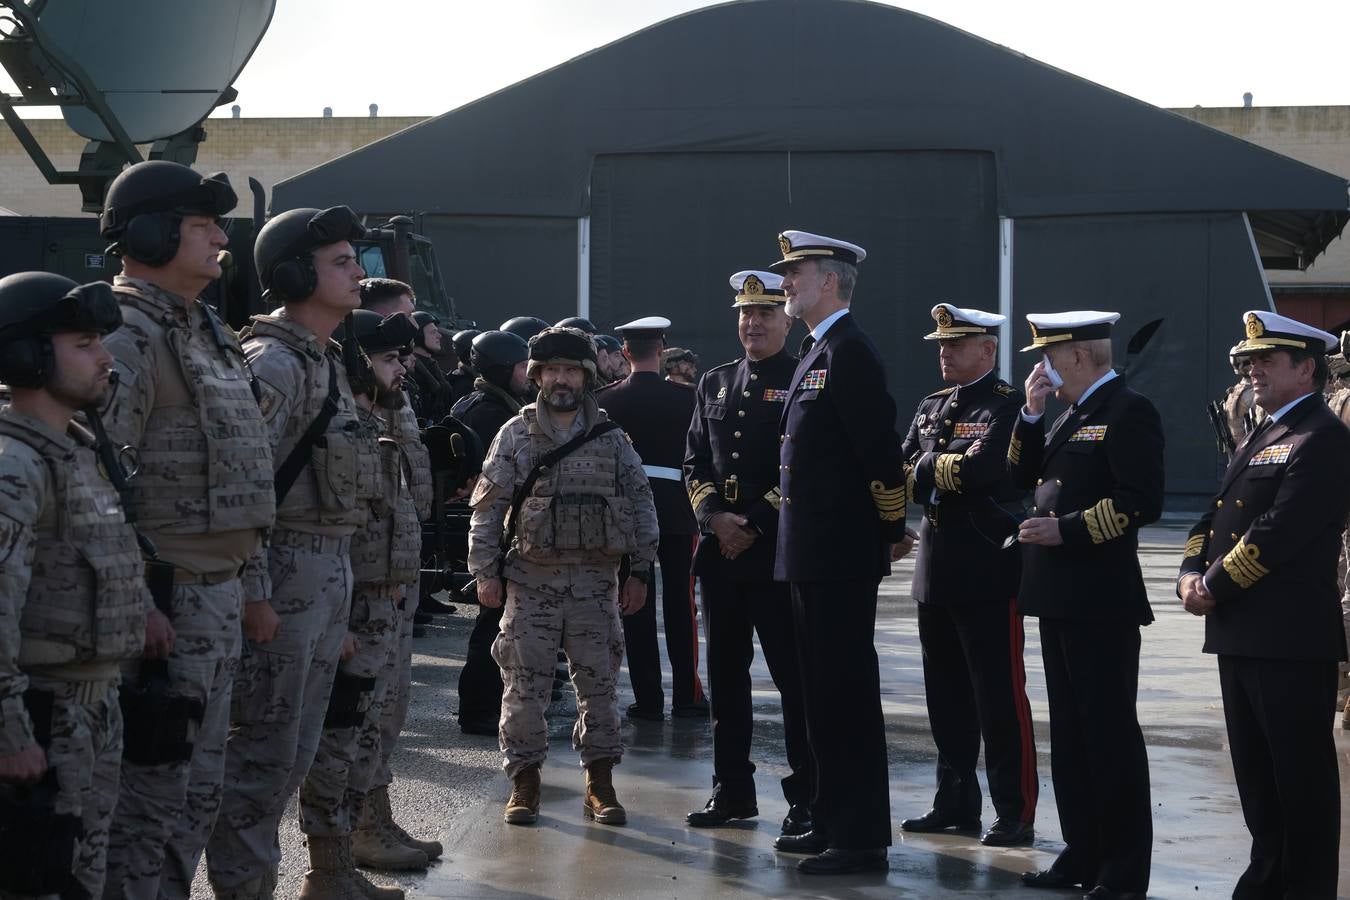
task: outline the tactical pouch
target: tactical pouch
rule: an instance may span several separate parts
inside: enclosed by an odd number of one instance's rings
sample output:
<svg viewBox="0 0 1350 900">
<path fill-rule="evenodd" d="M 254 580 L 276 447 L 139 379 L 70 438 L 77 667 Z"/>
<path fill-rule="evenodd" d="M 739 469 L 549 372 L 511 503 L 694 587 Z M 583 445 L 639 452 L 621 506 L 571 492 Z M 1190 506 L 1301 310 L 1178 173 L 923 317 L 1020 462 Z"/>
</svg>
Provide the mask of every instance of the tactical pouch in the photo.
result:
<svg viewBox="0 0 1350 900">
<path fill-rule="evenodd" d="M 147 560 L 145 564 L 145 580 L 156 608 L 167 617 L 172 618 L 172 600 L 174 588 L 174 565 L 158 560 Z"/>
<path fill-rule="evenodd" d="M 518 552 L 527 559 L 546 557 L 554 551 L 556 545 L 555 540 L 553 506 L 555 497 L 549 496 L 525 498 L 519 510 Z"/>
<path fill-rule="evenodd" d="M 123 760 L 140 765 L 157 765 L 165 763 L 186 761 L 191 758 L 196 731 L 204 715 L 204 706 L 202 701 L 170 693 L 167 662 L 160 660 L 142 662 L 140 676 L 134 684 L 124 684 L 120 692 L 120 704 L 124 721 L 124 739 Z"/>
<path fill-rule="evenodd" d="M 349 728 L 360 725 L 369 709 L 376 682 L 375 677 L 363 677 L 352 675 L 340 671 L 336 674 L 323 726 L 328 729 Z"/>
<path fill-rule="evenodd" d="M 629 554 L 635 552 L 637 548 L 635 529 L 635 514 L 633 501 L 626 497 L 608 497 L 604 523 L 605 540 L 603 549 L 606 554 L 616 556 Z"/>
<path fill-rule="evenodd" d="M 323 510 L 329 512 L 342 512 L 352 509 L 356 504 L 358 492 L 358 470 L 356 436 L 346 431 L 326 433 L 313 444 L 311 465 L 316 475 L 319 503 Z"/>
<path fill-rule="evenodd" d="M 73 888 L 75 843 L 83 833 L 81 820 L 75 815 L 57 815 L 56 800 L 59 789 L 55 769 L 49 767 L 42 779 L 35 785 L 0 785 L 0 884 L 0 892 L 27 895 L 64 894 Z M 38 744 L 45 749 L 50 745 L 54 703 L 54 694 L 31 687 L 22 695 Z"/>
</svg>

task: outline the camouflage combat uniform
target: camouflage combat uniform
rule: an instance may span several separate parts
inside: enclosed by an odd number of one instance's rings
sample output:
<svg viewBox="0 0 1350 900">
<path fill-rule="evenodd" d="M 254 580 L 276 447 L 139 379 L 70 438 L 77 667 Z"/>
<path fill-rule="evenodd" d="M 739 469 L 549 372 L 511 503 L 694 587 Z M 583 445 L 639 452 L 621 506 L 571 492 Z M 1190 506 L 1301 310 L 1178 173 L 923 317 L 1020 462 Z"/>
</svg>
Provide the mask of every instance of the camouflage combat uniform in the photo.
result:
<svg viewBox="0 0 1350 900">
<path fill-rule="evenodd" d="M 625 553 L 650 564 L 655 558 L 659 536 L 652 492 L 639 458 L 624 434 L 616 429 L 585 444 L 541 476 L 518 512 L 520 526 L 506 558 L 505 612 L 491 653 L 501 668 L 504 684 L 499 738 L 508 777 L 545 760 L 548 738 L 545 716 L 560 646 L 567 656 L 579 709 L 572 742 L 581 753 L 582 765 L 623 756 L 616 678 L 625 648 L 618 604 L 618 563 Z M 544 454 L 607 419 L 588 393 L 570 429 L 554 428 L 546 409 L 530 404 L 504 426 L 493 441 L 472 499 L 469 570 L 480 579 L 496 576 L 503 524 L 513 493 Z"/>
<path fill-rule="evenodd" d="M 241 348 L 235 336 L 197 300 L 189 301 L 145 281 L 117 276 L 115 290 L 123 310 L 124 326 L 104 341 L 115 358 L 120 382 L 104 421 L 113 442 L 136 448 L 140 467 L 133 480 L 135 521 L 156 544 L 160 559 L 176 567 L 171 617 L 177 639 L 168 662 L 171 692 L 204 703 L 205 714 L 195 736 L 191 760 L 145 765 L 125 762 L 110 844 L 106 898 L 187 898 L 220 803 L 231 690 L 239 655 L 242 565 L 257 551 L 263 530 L 271 526 L 275 511 L 271 451 Z M 127 679 L 137 678 L 139 661 L 124 666 Z"/>
<path fill-rule="evenodd" d="M 84 826 L 69 863 L 76 882 L 89 898 L 99 896 L 103 888 L 109 829 L 117 799 L 122 746 L 122 720 L 118 699 L 119 663 L 139 655 L 144 643 L 146 611 L 152 603 L 144 584 L 142 558 L 115 491 L 98 472 L 89 437 L 74 427 L 65 435 L 8 407 L 0 411 L 0 755 L 13 755 L 35 744 L 36 736 L 24 699 L 25 690 L 52 694 L 51 736 L 46 748 L 47 763 L 57 782 L 56 814 L 76 817 Z"/>
<path fill-rule="evenodd" d="M 282 622 L 274 641 L 256 644 L 245 639 L 233 692 L 222 805 L 207 847 L 208 874 L 218 896 L 269 896 L 280 860 L 276 832 L 290 794 L 298 788 L 314 759 L 347 626 L 352 584 L 348 559 L 351 535 L 366 522 L 377 487 L 378 456 L 375 444 L 359 422 L 337 343 L 319 338 L 284 315 L 255 316 L 242 344 L 262 389 L 261 408 L 277 468 L 281 467 L 332 392 L 338 409 L 278 511 L 268 545 L 250 560 L 243 575 L 244 599 L 267 598 Z"/>
<path fill-rule="evenodd" d="M 381 723 L 378 756 L 370 789 L 387 788 L 392 782 L 390 760 L 406 718 L 410 697 L 413 623 L 420 587 L 418 578 L 414 578 L 407 590 L 404 603 L 400 607 L 397 644 L 380 676 L 385 692 L 381 705 Z M 423 445 L 415 414 L 409 405 L 400 410 L 389 413 L 390 436 L 399 443 L 407 459 L 410 472 L 410 489 L 418 523 L 429 519 L 432 505 L 433 479 L 428 451 Z"/>
<path fill-rule="evenodd" d="M 402 446 L 384 433 L 389 429 L 373 411 L 359 410 L 360 420 L 371 434 L 380 434 L 381 490 L 368 523 L 352 537 L 350 560 L 354 587 L 348 629 L 356 639 L 356 654 L 339 664 L 339 672 L 354 679 L 374 679 L 373 689 L 362 692 L 353 724 L 325 722 L 317 754 L 300 789 L 300 825 L 304 834 L 328 837 L 350 834 L 353 816 L 361 813 L 350 806 L 362 803 L 378 767 L 381 738 L 381 709 L 389 690 L 390 660 L 397 655 L 399 633 L 408 590 L 419 568 L 421 535 L 410 487 L 410 468 Z"/>
<path fill-rule="evenodd" d="M 1350 645 L 1350 526 L 1342 533 L 1342 548 L 1338 563 L 1338 579 L 1341 592 L 1342 620 L 1347 642 Z M 1350 426 L 1350 387 L 1338 378 L 1330 381 L 1325 392 L 1329 408 L 1345 425 Z M 1350 663 L 1340 663 L 1342 703 L 1346 687 L 1346 675 L 1350 670 Z M 1350 727 L 1350 719 L 1343 718 L 1342 727 Z"/>
</svg>

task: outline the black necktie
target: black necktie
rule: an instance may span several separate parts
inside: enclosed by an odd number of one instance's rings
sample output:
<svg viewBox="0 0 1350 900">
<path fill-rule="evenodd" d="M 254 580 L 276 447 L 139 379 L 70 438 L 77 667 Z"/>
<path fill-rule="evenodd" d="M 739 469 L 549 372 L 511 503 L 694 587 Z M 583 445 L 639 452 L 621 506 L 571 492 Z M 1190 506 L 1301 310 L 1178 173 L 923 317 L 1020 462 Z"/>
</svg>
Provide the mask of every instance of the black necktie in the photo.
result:
<svg viewBox="0 0 1350 900">
<path fill-rule="evenodd" d="M 816 342 L 816 338 L 812 334 L 808 333 L 803 339 L 800 345 L 799 352 L 799 356 L 803 357 L 809 352 Z"/>
<path fill-rule="evenodd" d="M 1260 422 L 1247 439 L 1248 444 L 1254 443 L 1271 425 L 1273 420 L 1268 416 Z"/>
</svg>

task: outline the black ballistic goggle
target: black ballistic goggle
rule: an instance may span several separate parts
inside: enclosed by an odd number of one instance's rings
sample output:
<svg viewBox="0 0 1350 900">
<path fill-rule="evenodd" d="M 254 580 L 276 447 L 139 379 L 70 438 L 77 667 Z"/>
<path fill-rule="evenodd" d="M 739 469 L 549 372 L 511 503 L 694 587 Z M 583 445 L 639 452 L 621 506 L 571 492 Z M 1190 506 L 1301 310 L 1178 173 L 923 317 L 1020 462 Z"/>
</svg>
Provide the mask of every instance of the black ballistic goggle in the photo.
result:
<svg viewBox="0 0 1350 900">
<path fill-rule="evenodd" d="M 359 342 L 367 354 L 386 352 L 392 350 L 404 350 L 421 331 L 413 320 L 405 313 L 394 313 L 385 317 L 375 329 L 373 334 L 368 335 Z"/>
<path fill-rule="evenodd" d="M 366 230 L 355 213 L 348 207 L 344 205 L 322 210 L 310 219 L 303 234 L 296 238 L 279 256 L 279 260 L 291 259 L 307 254 L 315 248 L 342 241 L 353 241 L 364 237 Z"/>
<path fill-rule="evenodd" d="M 105 282 L 100 281 L 76 286 L 40 316 L 29 322 L 35 332 L 51 334 L 64 332 L 109 334 L 119 328 L 123 323 L 122 313 L 111 286 Z"/>
<path fill-rule="evenodd" d="M 101 230 L 105 233 L 120 233 L 135 216 L 147 213 L 162 212 L 175 212 L 181 214 L 223 217 L 237 206 L 238 198 L 225 173 L 218 173 L 204 178 L 197 184 L 186 190 L 171 194 L 158 196 L 120 209 L 105 209 L 101 217 Z"/>
</svg>

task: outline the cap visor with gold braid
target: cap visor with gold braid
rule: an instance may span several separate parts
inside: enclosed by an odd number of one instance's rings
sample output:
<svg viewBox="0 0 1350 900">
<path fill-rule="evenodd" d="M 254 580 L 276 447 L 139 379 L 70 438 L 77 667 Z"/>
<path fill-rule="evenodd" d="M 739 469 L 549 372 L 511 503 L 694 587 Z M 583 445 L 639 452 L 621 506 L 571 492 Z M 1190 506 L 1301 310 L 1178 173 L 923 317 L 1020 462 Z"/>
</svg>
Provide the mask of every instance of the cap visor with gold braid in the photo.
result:
<svg viewBox="0 0 1350 900">
<path fill-rule="evenodd" d="M 1230 355 L 1239 357 L 1277 350 L 1302 350 L 1323 355 L 1338 348 L 1339 342 L 1334 335 L 1285 316 L 1269 311 L 1249 311 L 1244 314 L 1245 338 L 1231 349 Z"/>
</svg>

